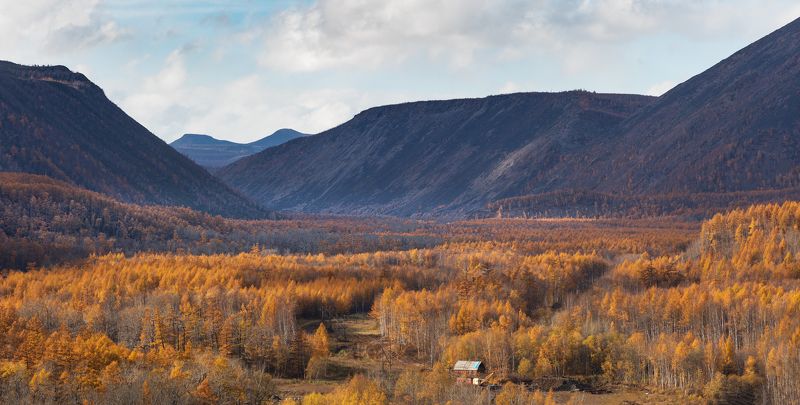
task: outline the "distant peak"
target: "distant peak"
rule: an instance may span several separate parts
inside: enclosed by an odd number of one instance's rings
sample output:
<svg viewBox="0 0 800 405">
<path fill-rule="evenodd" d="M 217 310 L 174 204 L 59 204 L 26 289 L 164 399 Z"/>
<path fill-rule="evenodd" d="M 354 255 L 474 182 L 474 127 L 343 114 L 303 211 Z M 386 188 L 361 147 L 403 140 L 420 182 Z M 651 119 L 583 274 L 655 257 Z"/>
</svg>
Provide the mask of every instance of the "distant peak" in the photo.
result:
<svg viewBox="0 0 800 405">
<path fill-rule="evenodd" d="M 216 138 L 206 134 L 196 134 L 188 133 L 183 135 L 180 139 L 203 139 L 216 140 Z"/>
<path fill-rule="evenodd" d="M 170 144 L 179 146 L 183 144 L 210 144 L 220 142 L 220 141 L 213 137 L 209 135 L 203 134 L 195 134 L 187 133 L 182 136 Z"/>
<path fill-rule="evenodd" d="M 288 128 L 282 128 L 263 138 L 256 141 L 250 143 L 249 145 L 258 145 L 266 147 L 276 146 L 280 144 L 296 138 L 303 137 L 307 135 L 298 131 Z"/>
<path fill-rule="evenodd" d="M 272 135 L 280 133 L 295 133 L 299 134 L 300 132 L 290 128 L 283 128 L 276 130 Z"/>
<path fill-rule="evenodd" d="M 272 137 L 276 138 L 287 137 L 300 137 L 308 135 L 295 130 L 290 128 L 282 128 L 277 130 L 256 142 L 262 141 L 265 139 Z"/>
</svg>

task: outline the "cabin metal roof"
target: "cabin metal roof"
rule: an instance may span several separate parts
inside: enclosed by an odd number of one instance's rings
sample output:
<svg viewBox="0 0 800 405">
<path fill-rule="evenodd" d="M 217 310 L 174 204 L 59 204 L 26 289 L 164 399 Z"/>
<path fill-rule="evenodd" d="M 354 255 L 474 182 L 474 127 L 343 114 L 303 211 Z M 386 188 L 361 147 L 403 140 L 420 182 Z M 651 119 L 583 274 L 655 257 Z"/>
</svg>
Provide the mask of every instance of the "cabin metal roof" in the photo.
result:
<svg viewBox="0 0 800 405">
<path fill-rule="evenodd" d="M 453 370 L 456 371 L 478 371 L 482 363 L 481 361 L 472 361 L 460 360 L 455 363 Z"/>
</svg>

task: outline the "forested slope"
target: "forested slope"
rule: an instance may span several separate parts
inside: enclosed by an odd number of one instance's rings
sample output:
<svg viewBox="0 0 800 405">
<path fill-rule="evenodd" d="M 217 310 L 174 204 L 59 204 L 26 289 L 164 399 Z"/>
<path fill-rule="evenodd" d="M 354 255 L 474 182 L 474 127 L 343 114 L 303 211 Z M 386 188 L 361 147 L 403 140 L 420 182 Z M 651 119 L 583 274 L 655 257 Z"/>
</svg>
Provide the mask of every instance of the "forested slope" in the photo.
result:
<svg viewBox="0 0 800 405">
<path fill-rule="evenodd" d="M 92 254 L 119 252 L 129 254 L 146 251 L 182 253 L 236 253 L 248 250 L 254 246 L 281 251 L 310 252 L 353 252 L 382 247 L 404 248 L 426 246 L 438 238 L 425 236 L 404 235 L 392 228 L 406 230 L 407 226 L 390 222 L 384 227 L 371 227 L 364 223 L 354 223 L 344 219 L 333 221 L 329 219 L 301 220 L 232 220 L 182 207 L 144 206 L 120 202 L 109 197 L 40 175 L 0 172 L 0 269 L 24 269 L 29 266 L 51 264 L 82 258 Z"/>
</svg>

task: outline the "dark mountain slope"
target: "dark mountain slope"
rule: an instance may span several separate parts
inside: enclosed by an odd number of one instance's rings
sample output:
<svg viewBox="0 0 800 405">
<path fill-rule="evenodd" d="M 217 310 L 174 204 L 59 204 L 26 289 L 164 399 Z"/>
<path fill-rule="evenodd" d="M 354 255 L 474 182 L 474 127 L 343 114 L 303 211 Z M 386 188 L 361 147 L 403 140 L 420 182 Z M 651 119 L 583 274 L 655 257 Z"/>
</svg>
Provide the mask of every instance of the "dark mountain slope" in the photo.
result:
<svg viewBox="0 0 800 405">
<path fill-rule="evenodd" d="M 239 159 L 259 152 L 267 148 L 276 146 L 306 135 L 291 129 L 280 129 L 272 134 L 259 140 L 245 144 L 216 139 L 208 135 L 194 134 L 186 134 L 169 145 L 174 148 L 200 165 L 207 168 L 218 168 L 229 164 Z"/>
<path fill-rule="evenodd" d="M 131 202 L 187 206 L 217 214 L 252 217 L 264 215 L 261 210 L 152 134 L 106 98 L 102 90 L 81 74 L 72 72 L 63 66 L 41 67 L 28 67 L 0 61 L 0 171 L 15 171 L 42 174 Z"/>
<path fill-rule="evenodd" d="M 650 201 L 669 201 L 668 206 L 690 205 L 700 213 L 705 200 L 723 206 L 753 197 L 773 199 L 795 194 L 800 182 L 800 20 L 797 20 L 742 50 L 657 99 L 572 92 L 557 94 L 520 94 L 482 99 L 416 103 L 370 109 L 347 123 L 316 137 L 269 150 L 226 167 L 221 174 L 225 180 L 260 202 L 282 208 L 342 213 L 437 214 L 464 214 L 483 207 L 491 201 L 511 201 L 515 211 L 536 215 L 543 208 L 570 213 L 567 196 L 580 195 L 582 207 L 608 205 L 609 196 L 625 195 L 625 205 L 636 204 L 651 195 Z M 719 197 L 693 198 L 692 193 L 720 193 Z M 587 201 L 593 195 L 598 201 Z"/>
<path fill-rule="evenodd" d="M 408 103 L 368 109 L 340 126 L 313 137 L 300 139 L 240 160 L 217 173 L 227 182 L 266 206 L 316 212 L 408 215 L 446 211 L 465 213 L 483 207 L 489 200 L 529 193 L 534 186 L 530 180 L 541 178 L 546 171 L 566 155 L 579 155 L 604 143 L 620 122 L 654 99 L 642 96 L 596 94 L 577 91 L 561 93 L 524 93 L 473 99 Z"/>
<path fill-rule="evenodd" d="M 574 171 L 569 179 L 591 188 L 609 191 L 628 191 L 638 194 L 673 192 L 723 192 L 787 188 L 800 186 L 800 19 L 784 27 L 738 52 L 704 72 L 677 86 L 625 123 L 624 134 L 617 142 L 609 144 L 603 159 L 596 163 L 597 170 L 616 174 L 605 179 L 587 179 Z M 630 144 L 640 145 L 635 151 L 630 150 Z"/>
<path fill-rule="evenodd" d="M 745 48 L 700 74 L 677 86 L 621 124 L 618 137 L 613 137 L 583 166 L 567 158 L 551 170 L 552 183 L 539 182 L 530 195 L 499 201 L 491 207 L 518 214 L 538 215 L 544 212 L 581 212 L 587 215 L 608 213 L 608 207 L 636 205 L 663 212 L 706 211 L 797 197 L 800 184 L 800 20 L 796 20 Z M 581 203 L 572 200 L 575 195 L 581 195 Z M 610 204 L 607 194 L 613 195 L 614 203 Z"/>
</svg>

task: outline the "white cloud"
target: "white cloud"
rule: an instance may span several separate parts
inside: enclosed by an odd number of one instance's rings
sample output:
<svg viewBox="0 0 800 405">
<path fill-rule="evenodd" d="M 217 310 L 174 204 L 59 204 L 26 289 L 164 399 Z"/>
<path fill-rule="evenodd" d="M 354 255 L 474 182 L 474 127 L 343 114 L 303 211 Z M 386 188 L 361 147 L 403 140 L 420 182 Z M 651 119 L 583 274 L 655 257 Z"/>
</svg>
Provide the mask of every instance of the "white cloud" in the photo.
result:
<svg viewBox="0 0 800 405">
<path fill-rule="evenodd" d="M 543 52 L 562 61 L 568 71 L 575 71 L 577 65 L 588 63 L 581 56 L 609 43 L 631 42 L 646 34 L 668 32 L 691 37 L 744 35 L 743 29 L 763 34 L 769 29 L 789 21 L 800 13 L 800 7 L 792 0 L 689 1 L 631 0 L 390 0 L 374 1 L 352 0 L 319 0 L 308 6 L 289 9 L 265 23 L 265 27 L 249 35 L 262 41 L 259 62 L 268 68 L 286 71 L 309 72 L 335 68 L 360 68 L 373 69 L 383 65 L 396 65 L 404 61 L 420 59 L 462 68 L 477 63 L 491 63 L 493 59 L 507 59 Z"/>
<path fill-rule="evenodd" d="M 259 28 L 239 30 L 210 48 L 208 58 L 219 61 L 237 56 L 235 47 L 250 50 L 261 66 L 213 81 L 194 81 L 192 66 L 186 63 L 183 51 L 177 50 L 164 60 L 162 70 L 128 92 L 121 105 L 162 138 L 172 139 L 184 132 L 205 132 L 219 137 L 243 141 L 255 139 L 283 126 L 316 133 L 340 123 L 364 108 L 384 103 L 423 98 L 442 98 L 447 90 L 430 91 L 413 87 L 413 77 L 402 79 L 412 87 L 404 93 L 351 82 L 343 85 L 335 81 L 340 73 L 350 78 L 365 73 L 372 81 L 393 82 L 391 70 L 449 67 L 456 70 L 485 68 L 485 72 L 492 72 L 492 66 L 519 60 L 556 66 L 564 77 L 610 76 L 626 62 L 624 51 L 629 43 L 654 34 L 667 33 L 690 37 L 738 35 L 737 26 L 752 20 L 737 8 L 720 1 L 578 0 L 385 0 L 322 0 L 284 10 L 261 22 Z M 752 10 L 756 16 L 772 16 L 751 24 L 765 31 L 775 27 L 775 9 L 786 5 L 789 0 L 772 0 L 767 6 L 755 7 L 756 0 L 737 0 L 739 7 Z M 504 85 L 496 87 L 502 93 L 534 88 L 527 77 L 511 74 Z M 294 87 L 277 87 L 266 78 L 276 72 L 292 80 Z M 673 82 L 658 82 L 646 91 L 658 95 L 672 87 Z M 333 82 L 312 79 L 308 85 L 300 78 L 333 78 Z M 564 89 L 583 86 L 584 81 L 563 81 L 577 83 Z M 536 80 L 550 89 L 557 89 L 546 81 Z M 485 76 L 473 73 L 474 77 L 483 80 Z"/>
<path fill-rule="evenodd" d="M 85 76 L 90 77 L 91 77 L 93 72 L 90 66 L 83 64 L 78 64 L 76 65 L 75 65 L 73 70 L 76 72 L 81 73 Z"/>
<path fill-rule="evenodd" d="M 647 95 L 658 96 L 662 95 L 676 86 L 679 83 L 675 81 L 664 81 L 655 84 L 648 88 L 646 92 Z"/>
<path fill-rule="evenodd" d="M 59 52 L 67 52 L 75 50 L 79 50 L 106 43 L 113 42 L 128 35 L 127 31 L 120 28 L 115 21 L 107 21 L 103 22 L 95 20 L 91 20 L 90 25 L 73 25 L 67 26 L 53 32 L 47 40 L 46 44 L 48 51 Z"/>
<path fill-rule="evenodd" d="M 279 128 L 290 127 L 301 131 L 315 133 L 335 126 L 356 113 L 352 106 L 364 106 L 362 95 L 350 90 L 320 89 L 321 90 L 287 91 L 270 87 L 257 75 L 251 75 L 225 83 L 221 92 L 198 94 L 193 98 L 196 102 L 189 105 L 190 113 L 184 124 L 187 129 L 198 132 L 203 131 L 222 138 L 242 141 L 253 140 L 264 136 Z"/>
<path fill-rule="evenodd" d="M 145 78 L 136 90 L 122 100 L 121 104 L 124 110 L 155 133 L 163 137 L 172 135 L 174 131 L 179 131 L 190 111 L 189 104 L 194 91 L 188 86 L 186 81 L 188 73 L 185 65 L 184 56 L 181 50 L 175 50 L 168 55 L 161 70 L 153 76 Z"/>
<path fill-rule="evenodd" d="M 491 2 L 471 0 L 417 0 L 368 2 L 356 0 L 334 1 L 323 0 L 312 5 L 288 10 L 278 15 L 261 34 L 264 41 L 259 60 L 262 65 L 275 69 L 291 71 L 313 71 L 335 67 L 350 66 L 373 68 L 388 63 L 397 63 L 413 57 L 420 57 L 443 61 L 456 66 L 465 66 L 474 60 L 476 50 L 483 48 L 493 34 L 492 24 L 505 24 L 507 15 L 519 2 Z"/>
<path fill-rule="evenodd" d="M 126 32 L 113 20 L 99 11 L 100 0 L 27 0 L 23 1 L 3 0 L 0 16 L 0 50 L 6 58 L 13 58 L 36 53 L 67 53 L 104 43 L 112 42 L 125 36 Z"/>
<path fill-rule="evenodd" d="M 145 79 L 140 89 L 122 99 L 121 105 L 130 115 L 144 124 L 156 134 L 165 139 L 172 140 L 186 132 L 208 133 L 217 137 L 238 141 L 251 141 L 267 135 L 278 128 L 289 127 L 306 132 L 317 133 L 341 123 L 362 109 L 373 105 L 377 100 L 369 98 L 362 93 L 346 89 L 287 90 L 272 88 L 257 74 L 232 79 L 212 88 L 189 82 L 187 74 L 186 54 L 179 49 L 170 53 L 159 72 Z"/>
<path fill-rule="evenodd" d="M 500 94 L 507 94 L 511 93 L 520 92 L 521 88 L 517 83 L 512 81 L 507 81 L 499 90 Z"/>
<path fill-rule="evenodd" d="M 660 93 L 672 85 L 661 80 L 698 72 L 697 49 L 686 45 L 693 40 L 728 50 L 761 36 L 800 15 L 800 5 L 794 0 L 313 0 L 297 2 L 291 7 L 247 0 L 160 1 L 156 0 L 0 0 L 0 58 L 25 63 L 59 63 L 89 73 L 127 112 L 158 135 L 169 140 L 191 130 L 239 140 L 251 140 L 284 126 L 315 133 L 344 121 L 364 108 L 391 102 L 452 97 L 479 96 L 495 91 L 582 89 Z M 669 51 L 660 52 L 637 67 L 644 46 L 665 44 L 695 55 L 678 55 L 663 69 L 654 69 Z M 177 49 L 178 43 L 200 44 Z"/>
</svg>

